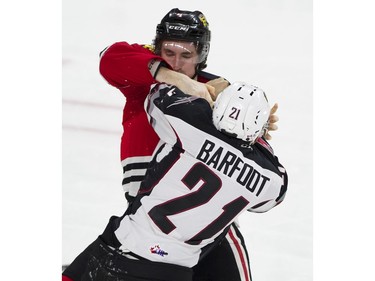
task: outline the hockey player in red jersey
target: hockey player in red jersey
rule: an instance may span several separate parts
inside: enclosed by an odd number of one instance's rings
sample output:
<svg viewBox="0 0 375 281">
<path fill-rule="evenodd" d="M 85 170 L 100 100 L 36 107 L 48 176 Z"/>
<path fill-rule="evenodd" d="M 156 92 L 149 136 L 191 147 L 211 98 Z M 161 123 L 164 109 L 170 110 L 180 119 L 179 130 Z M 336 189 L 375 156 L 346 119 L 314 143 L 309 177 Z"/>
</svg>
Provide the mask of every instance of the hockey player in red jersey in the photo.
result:
<svg viewBox="0 0 375 281">
<path fill-rule="evenodd" d="M 288 181 L 286 172 L 266 140 L 262 138 L 270 110 L 266 96 L 261 89 L 242 83 L 233 83 L 219 95 L 213 110 L 207 100 L 186 94 L 174 86 L 160 83 L 153 86 L 145 105 L 150 118 L 149 121 L 160 139 L 160 146 L 155 150 L 147 172 L 141 184 L 140 189 L 123 216 L 119 217 L 113 216 L 102 234 L 85 251 L 87 256 L 82 276 L 72 276 L 71 267 L 75 267 L 76 260 L 63 273 L 74 281 L 157 281 L 193 280 L 193 268 L 223 241 L 236 217 L 246 210 L 253 212 L 266 212 L 282 202 L 286 193 Z M 229 275 L 226 280 L 235 280 Z"/>
<path fill-rule="evenodd" d="M 157 144 L 159 139 L 147 121 L 145 112 L 143 108 L 143 104 L 152 83 L 165 82 L 177 86 L 185 92 L 193 95 L 202 96 L 212 102 L 211 95 L 215 96 L 215 88 L 205 83 L 219 77 L 201 71 L 205 67 L 210 44 L 210 31 L 207 22 L 199 11 L 190 12 L 173 9 L 163 19 L 157 27 L 155 40 L 153 46 L 130 44 L 126 42 L 118 42 L 108 47 L 101 53 L 100 72 L 109 84 L 119 89 L 127 97 L 123 113 L 123 134 L 121 142 L 121 159 L 124 173 L 123 182 L 123 188 L 128 195 L 135 196 L 139 188 L 139 184 L 143 177 L 153 151 Z M 221 79 L 224 88 L 229 83 Z M 188 30 L 180 29 L 185 26 Z"/>
<path fill-rule="evenodd" d="M 208 22 L 202 13 L 198 11 L 182 11 L 178 9 L 172 9 L 157 26 L 154 44 L 150 46 L 120 42 L 115 43 L 101 52 L 100 67 L 100 72 L 109 84 L 119 89 L 127 97 L 123 112 L 123 133 L 121 141 L 121 159 L 123 170 L 123 179 L 122 183 L 126 197 L 130 202 L 135 197 L 143 180 L 154 150 L 159 142 L 159 138 L 148 122 L 143 104 L 152 84 L 158 82 L 164 82 L 175 85 L 185 93 L 195 96 L 204 97 L 211 105 L 218 93 L 228 86 L 229 82 L 222 78 L 203 71 L 206 66 L 210 45 L 211 35 Z M 234 223 L 227 235 L 218 246 L 205 256 L 194 269 L 194 281 L 207 281 L 211 280 L 220 281 L 247 281 L 251 280 L 249 260 L 243 237 Z M 278 118 L 271 114 L 270 123 L 270 130 L 277 128 L 274 122 Z"/>
</svg>

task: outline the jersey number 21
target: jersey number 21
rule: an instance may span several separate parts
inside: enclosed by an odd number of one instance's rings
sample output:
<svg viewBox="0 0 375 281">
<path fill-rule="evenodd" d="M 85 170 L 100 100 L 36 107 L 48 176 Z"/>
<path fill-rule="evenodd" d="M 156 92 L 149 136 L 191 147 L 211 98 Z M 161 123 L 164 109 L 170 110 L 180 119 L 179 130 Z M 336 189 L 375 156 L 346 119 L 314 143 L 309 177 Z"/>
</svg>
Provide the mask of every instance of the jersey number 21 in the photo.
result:
<svg viewBox="0 0 375 281">
<path fill-rule="evenodd" d="M 168 217 L 191 209 L 207 203 L 219 190 L 222 186 L 222 183 L 220 179 L 215 173 L 202 163 L 196 163 L 181 180 L 190 191 L 201 180 L 204 182 L 200 188 L 196 191 L 180 197 L 171 200 L 165 203 L 160 204 L 152 208 L 148 213 L 158 227 L 167 235 L 177 227 L 168 219 Z M 224 228 L 246 207 L 249 202 L 244 197 L 240 196 L 239 197 L 223 206 L 223 212 L 213 221 L 206 227 L 194 236 L 185 242 L 192 245 L 196 245 L 200 244 L 202 240 L 209 238 L 213 236 Z"/>
</svg>

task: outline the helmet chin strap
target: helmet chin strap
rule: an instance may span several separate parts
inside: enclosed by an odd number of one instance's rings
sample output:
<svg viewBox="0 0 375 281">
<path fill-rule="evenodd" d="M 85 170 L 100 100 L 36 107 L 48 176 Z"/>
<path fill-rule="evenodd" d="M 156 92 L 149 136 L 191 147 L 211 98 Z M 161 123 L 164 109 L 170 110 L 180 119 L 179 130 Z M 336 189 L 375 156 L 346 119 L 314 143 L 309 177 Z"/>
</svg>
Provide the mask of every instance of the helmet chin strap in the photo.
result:
<svg viewBox="0 0 375 281">
<path fill-rule="evenodd" d="M 197 80 L 198 73 L 201 69 L 202 71 L 202 68 L 200 68 L 201 63 L 198 63 L 195 68 L 195 73 L 193 77 L 192 78 L 192 79 Z"/>
<path fill-rule="evenodd" d="M 198 73 L 201 69 L 200 66 L 201 62 L 199 63 L 197 63 L 195 67 L 195 73 L 193 77 L 190 78 L 196 80 L 197 80 Z"/>
<path fill-rule="evenodd" d="M 193 77 L 191 77 L 191 79 L 196 80 L 197 80 L 198 72 L 199 71 L 198 66 L 200 64 L 197 64 L 196 68 L 195 66 L 195 73 Z"/>
</svg>

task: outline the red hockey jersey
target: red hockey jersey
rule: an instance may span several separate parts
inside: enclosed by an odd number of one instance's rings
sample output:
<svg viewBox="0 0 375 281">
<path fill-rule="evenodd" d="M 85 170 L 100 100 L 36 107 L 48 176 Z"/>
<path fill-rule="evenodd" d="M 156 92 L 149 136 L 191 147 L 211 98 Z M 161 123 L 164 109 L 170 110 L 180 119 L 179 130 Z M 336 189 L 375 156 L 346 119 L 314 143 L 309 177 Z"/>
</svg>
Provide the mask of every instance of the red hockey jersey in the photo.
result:
<svg viewBox="0 0 375 281">
<path fill-rule="evenodd" d="M 132 196 L 136 195 L 138 191 L 140 183 L 144 177 L 148 165 L 151 159 L 152 154 L 159 141 L 159 138 L 152 128 L 147 120 L 146 113 L 144 109 L 144 102 L 152 84 L 157 82 L 152 76 L 148 68 L 149 62 L 156 59 L 164 62 L 166 66 L 171 68 L 161 57 L 154 54 L 148 47 L 137 44 L 129 44 L 125 42 L 117 42 L 102 51 L 101 56 L 99 69 L 101 74 L 109 84 L 119 89 L 126 98 L 126 102 L 123 111 L 123 117 L 122 121 L 123 133 L 121 140 L 121 161 L 123 168 L 123 179 L 122 184 L 125 192 Z M 205 72 L 198 72 L 197 81 L 204 82 L 219 77 Z"/>
</svg>

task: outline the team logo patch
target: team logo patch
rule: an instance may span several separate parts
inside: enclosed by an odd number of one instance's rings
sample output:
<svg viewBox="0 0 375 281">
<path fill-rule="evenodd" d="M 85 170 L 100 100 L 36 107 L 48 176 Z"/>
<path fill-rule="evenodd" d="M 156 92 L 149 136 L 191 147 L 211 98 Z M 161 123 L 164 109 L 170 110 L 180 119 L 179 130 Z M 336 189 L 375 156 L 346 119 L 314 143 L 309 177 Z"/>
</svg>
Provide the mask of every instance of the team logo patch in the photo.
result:
<svg viewBox="0 0 375 281">
<path fill-rule="evenodd" d="M 202 14 L 200 14 L 199 17 L 200 21 L 202 22 L 205 27 L 209 26 L 208 25 L 208 23 L 204 15 Z"/>
<path fill-rule="evenodd" d="M 156 245 L 150 248 L 150 252 L 153 254 L 155 254 L 159 255 L 163 257 L 167 255 L 168 255 L 168 253 L 161 249 L 159 245 Z"/>
<path fill-rule="evenodd" d="M 147 49 L 153 52 L 155 51 L 154 46 L 152 45 L 147 44 L 143 45 L 143 48 Z"/>
</svg>

